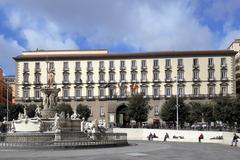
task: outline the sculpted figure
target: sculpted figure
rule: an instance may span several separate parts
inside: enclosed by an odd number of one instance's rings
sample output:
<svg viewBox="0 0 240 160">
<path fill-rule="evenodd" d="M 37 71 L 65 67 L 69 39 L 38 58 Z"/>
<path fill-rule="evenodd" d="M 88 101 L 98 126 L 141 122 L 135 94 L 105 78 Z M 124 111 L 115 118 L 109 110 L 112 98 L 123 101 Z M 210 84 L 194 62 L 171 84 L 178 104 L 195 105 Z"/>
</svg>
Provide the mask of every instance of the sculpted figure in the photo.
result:
<svg viewBox="0 0 240 160">
<path fill-rule="evenodd" d="M 47 83 L 49 88 L 52 88 L 53 86 L 54 75 L 50 70 L 48 73 L 48 78 Z"/>
</svg>

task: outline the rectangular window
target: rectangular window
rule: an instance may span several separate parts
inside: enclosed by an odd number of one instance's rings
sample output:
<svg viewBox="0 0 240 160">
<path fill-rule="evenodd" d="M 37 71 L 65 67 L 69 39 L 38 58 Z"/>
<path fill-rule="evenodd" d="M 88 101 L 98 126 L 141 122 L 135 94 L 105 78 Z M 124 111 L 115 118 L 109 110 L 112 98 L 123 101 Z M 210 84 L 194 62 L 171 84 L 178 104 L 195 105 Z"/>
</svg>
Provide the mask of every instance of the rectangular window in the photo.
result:
<svg viewBox="0 0 240 160">
<path fill-rule="evenodd" d="M 88 70 L 92 70 L 93 69 L 92 64 L 92 62 L 87 62 L 87 68 Z"/>
<path fill-rule="evenodd" d="M 183 65 L 183 59 L 178 59 L 178 67 L 184 66 Z"/>
<path fill-rule="evenodd" d="M 213 66 L 214 62 L 213 64 L 213 58 L 208 58 L 208 64 L 209 66 Z"/>
<path fill-rule="evenodd" d="M 40 98 L 41 96 L 40 95 L 40 91 L 41 90 L 37 89 L 35 91 L 35 98 Z"/>
<path fill-rule="evenodd" d="M 222 86 L 221 88 L 221 92 L 222 96 L 227 96 L 227 86 Z"/>
<path fill-rule="evenodd" d="M 182 87 L 178 87 L 178 96 L 183 97 L 184 95 L 184 88 Z"/>
<path fill-rule="evenodd" d="M 110 69 L 113 69 L 114 67 L 114 61 L 110 61 L 109 64 Z"/>
<path fill-rule="evenodd" d="M 160 107 L 159 106 L 155 106 L 154 109 L 154 114 L 157 115 L 158 115 L 160 111 Z"/>
<path fill-rule="evenodd" d="M 64 98 L 68 98 L 69 96 L 69 89 L 63 89 L 63 96 Z"/>
<path fill-rule="evenodd" d="M 125 81 L 126 73 L 125 72 L 121 72 L 120 75 L 120 79 L 121 81 Z"/>
<path fill-rule="evenodd" d="M 99 88 L 99 96 L 102 97 L 100 98 L 105 97 L 105 89 L 103 88 Z"/>
<path fill-rule="evenodd" d="M 184 72 L 182 71 L 177 71 L 178 73 L 178 79 L 179 81 L 183 81 L 184 79 Z"/>
<path fill-rule="evenodd" d="M 159 62 L 158 60 L 154 60 L 153 62 L 153 66 L 156 67 L 160 66 L 159 65 L 158 61 Z"/>
<path fill-rule="evenodd" d="M 125 68 L 125 61 L 120 61 L 120 66 L 121 68 Z"/>
<path fill-rule="evenodd" d="M 196 58 L 194 59 L 193 60 L 193 66 L 196 67 L 197 67 L 199 63 L 198 64 L 198 59 Z"/>
<path fill-rule="evenodd" d="M 54 70 L 54 62 L 49 62 L 49 70 Z"/>
<path fill-rule="evenodd" d="M 200 91 L 199 93 L 199 87 L 193 87 L 193 95 L 195 96 L 199 96 Z"/>
<path fill-rule="evenodd" d="M 68 69 L 68 62 L 64 62 L 63 67 L 63 69 Z"/>
<path fill-rule="evenodd" d="M 171 67 L 171 60 L 170 59 L 166 59 L 165 63 L 167 64 L 165 64 L 166 68 L 167 68 Z"/>
<path fill-rule="evenodd" d="M 158 81 L 159 79 L 159 72 L 154 72 L 153 75 L 153 79 L 154 81 Z"/>
<path fill-rule="evenodd" d="M 141 93 L 145 96 L 147 96 L 147 87 L 142 87 L 141 89 Z"/>
<path fill-rule="evenodd" d="M 141 80 L 143 81 L 147 81 L 147 72 L 141 72 Z"/>
<path fill-rule="evenodd" d="M 100 106 L 100 116 L 104 116 L 105 115 L 104 112 L 104 106 Z"/>
<path fill-rule="evenodd" d="M 132 72 L 131 77 L 132 75 L 132 81 L 136 81 L 137 77 L 137 73 L 136 72 Z"/>
<path fill-rule="evenodd" d="M 132 61 L 132 68 L 136 68 L 136 60 L 132 60 L 131 63 Z"/>
<path fill-rule="evenodd" d="M 82 94 L 81 93 L 82 89 L 81 91 L 81 88 L 75 88 L 75 96 L 76 98 L 80 98 Z"/>
<path fill-rule="evenodd" d="M 104 73 L 100 73 L 99 77 L 100 75 L 100 82 L 104 82 L 105 80 L 105 74 Z"/>
<path fill-rule="evenodd" d="M 209 70 L 208 72 L 208 76 L 209 80 L 214 80 L 214 70 Z"/>
<path fill-rule="evenodd" d="M 23 79 L 24 77 L 24 83 L 28 83 L 29 81 L 29 74 L 24 74 L 23 77 L 24 75 Z"/>
<path fill-rule="evenodd" d="M 146 60 L 142 60 L 141 62 L 142 68 L 146 68 Z"/>
<path fill-rule="evenodd" d="M 222 80 L 226 80 L 227 78 L 227 70 L 221 70 L 221 78 Z"/>
<path fill-rule="evenodd" d="M 63 79 L 64 77 L 63 81 L 65 82 L 69 82 L 69 74 L 63 74 Z"/>
<path fill-rule="evenodd" d="M 226 66 L 226 58 L 221 58 L 221 66 Z"/>
<path fill-rule="evenodd" d="M 172 91 L 171 92 L 171 87 L 166 87 L 165 89 L 165 93 L 166 97 L 171 97 Z"/>
<path fill-rule="evenodd" d="M 125 91 L 126 90 L 125 87 L 121 87 L 120 90 L 120 96 L 122 97 L 126 96 Z"/>
<path fill-rule="evenodd" d="M 38 84 L 40 83 L 40 74 L 35 74 L 35 83 Z"/>
<path fill-rule="evenodd" d="M 76 70 L 80 70 L 81 69 L 80 62 L 76 62 L 75 64 Z"/>
<path fill-rule="evenodd" d="M 208 92 L 209 96 L 214 96 L 215 93 L 214 88 L 213 86 L 209 86 L 208 89 L 209 94 Z"/>
<path fill-rule="evenodd" d="M 81 82 L 81 74 L 77 72 L 76 74 L 75 72 L 75 81 L 79 83 Z"/>
<path fill-rule="evenodd" d="M 171 71 L 167 71 L 169 70 L 165 71 L 166 76 L 165 74 L 166 77 L 167 82 L 168 81 L 171 80 Z"/>
<path fill-rule="evenodd" d="M 87 82 L 93 82 L 93 74 L 92 73 L 88 73 L 87 76 Z"/>
<path fill-rule="evenodd" d="M 24 63 L 24 71 L 29 71 L 28 64 L 29 63 Z"/>
<path fill-rule="evenodd" d="M 193 73 L 193 80 L 198 80 L 199 78 L 199 70 L 194 70 Z"/>
<path fill-rule="evenodd" d="M 87 88 L 87 96 L 88 98 L 92 98 L 93 96 L 93 88 Z"/>
<path fill-rule="evenodd" d="M 104 61 L 100 61 L 99 63 L 99 67 L 100 69 L 104 69 Z"/>
<path fill-rule="evenodd" d="M 23 98 L 29 98 L 29 90 L 28 89 L 24 89 L 23 92 Z"/>
<path fill-rule="evenodd" d="M 159 87 L 154 87 L 153 89 L 153 93 L 154 97 L 158 97 L 159 95 Z"/>
<path fill-rule="evenodd" d="M 40 63 L 38 62 L 36 63 L 35 64 L 35 70 L 39 70 L 40 68 Z"/>
<path fill-rule="evenodd" d="M 110 81 L 115 81 L 115 73 L 109 73 Z"/>
</svg>

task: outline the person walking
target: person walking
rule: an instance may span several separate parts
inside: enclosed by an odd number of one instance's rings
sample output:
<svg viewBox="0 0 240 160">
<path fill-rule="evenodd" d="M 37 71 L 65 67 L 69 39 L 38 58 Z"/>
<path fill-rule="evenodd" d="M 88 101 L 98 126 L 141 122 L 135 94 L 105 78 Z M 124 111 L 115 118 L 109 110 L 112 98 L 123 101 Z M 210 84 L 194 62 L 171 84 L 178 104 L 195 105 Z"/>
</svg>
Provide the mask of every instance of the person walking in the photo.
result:
<svg viewBox="0 0 240 160">
<path fill-rule="evenodd" d="M 164 137 L 164 143 L 167 139 L 168 137 L 169 139 L 169 136 L 167 132 Z"/>
<path fill-rule="evenodd" d="M 234 142 L 236 147 L 237 145 L 237 144 L 239 136 L 238 136 L 235 132 L 233 137 L 231 146 L 233 146 Z"/>
</svg>

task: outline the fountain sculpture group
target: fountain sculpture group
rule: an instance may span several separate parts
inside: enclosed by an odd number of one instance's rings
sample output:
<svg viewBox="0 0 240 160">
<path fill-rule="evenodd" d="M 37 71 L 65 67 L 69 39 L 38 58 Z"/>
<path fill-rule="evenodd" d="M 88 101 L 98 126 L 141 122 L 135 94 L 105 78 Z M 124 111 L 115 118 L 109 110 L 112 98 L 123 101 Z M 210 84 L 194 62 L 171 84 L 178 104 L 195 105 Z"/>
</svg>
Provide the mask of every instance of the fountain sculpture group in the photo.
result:
<svg viewBox="0 0 240 160">
<path fill-rule="evenodd" d="M 53 85 L 54 81 L 54 73 L 48 70 L 47 82 L 47 86 L 41 90 L 44 95 L 43 102 L 43 108 L 41 111 L 40 107 L 37 107 L 35 117 L 29 119 L 26 113 L 26 108 L 24 108 L 24 113 L 22 114 L 20 113 L 17 120 L 13 120 L 8 128 L 8 133 L 0 133 L 0 147 L 19 146 L 24 146 L 26 147 L 31 146 L 35 146 L 39 147 L 41 143 L 40 147 L 45 144 L 45 146 L 58 146 L 65 147 L 70 146 L 71 148 L 74 143 L 74 146 L 80 146 L 98 144 L 105 145 L 112 144 L 110 145 L 117 144 L 127 144 L 126 134 L 109 133 L 103 132 L 107 130 L 102 126 L 97 124 L 97 120 L 90 122 L 86 122 L 84 118 L 80 119 L 78 114 L 75 112 L 70 116 L 65 117 L 65 113 L 58 114 L 55 109 L 56 109 L 58 98 L 58 94 L 60 90 Z"/>
</svg>

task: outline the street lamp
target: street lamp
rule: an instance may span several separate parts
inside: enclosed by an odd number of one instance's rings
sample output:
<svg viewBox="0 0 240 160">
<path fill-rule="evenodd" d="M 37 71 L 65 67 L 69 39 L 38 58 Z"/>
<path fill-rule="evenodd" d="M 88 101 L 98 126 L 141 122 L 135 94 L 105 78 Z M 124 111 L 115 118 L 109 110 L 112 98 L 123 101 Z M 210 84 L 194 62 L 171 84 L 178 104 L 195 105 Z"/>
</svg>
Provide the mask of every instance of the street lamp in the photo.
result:
<svg viewBox="0 0 240 160">
<path fill-rule="evenodd" d="M 176 77 L 176 86 L 177 90 L 176 95 L 176 119 L 177 123 L 176 121 L 176 127 L 178 131 L 179 123 L 179 118 L 178 107 L 179 109 L 178 100 L 178 74 Z"/>
<path fill-rule="evenodd" d="M 6 80 L 7 84 L 7 123 L 9 119 L 8 109 L 9 111 L 8 100 L 8 80 Z"/>
</svg>

